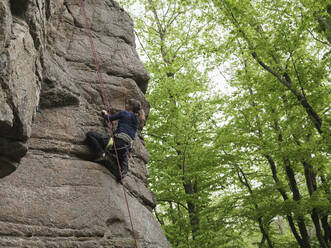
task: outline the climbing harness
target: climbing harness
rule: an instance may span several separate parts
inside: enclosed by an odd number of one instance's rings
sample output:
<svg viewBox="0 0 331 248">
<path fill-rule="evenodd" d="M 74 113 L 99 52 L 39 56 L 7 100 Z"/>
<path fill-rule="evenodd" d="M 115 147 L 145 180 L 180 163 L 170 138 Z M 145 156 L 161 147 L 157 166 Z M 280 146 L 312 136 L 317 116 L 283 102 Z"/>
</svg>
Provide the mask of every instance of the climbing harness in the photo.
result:
<svg viewBox="0 0 331 248">
<path fill-rule="evenodd" d="M 128 145 L 124 147 L 118 148 L 115 150 L 127 149 L 125 148 L 130 147 L 133 142 L 132 138 L 128 135 L 125 133 L 116 133 L 111 137 L 110 137 L 109 141 L 105 148 L 105 150 L 114 150 L 111 147 L 113 146 L 114 142 L 113 138 L 114 137 L 121 139 L 127 143 Z"/>
<path fill-rule="evenodd" d="M 127 134 L 122 132 L 120 133 L 116 133 L 114 136 L 125 141 L 126 143 L 131 144 L 133 142 L 132 138 Z"/>
<path fill-rule="evenodd" d="M 92 53 L 95 61 L 96 69 L 97 70 L 99 83 L 101 87 L 101 91 L 104 104 L 105 105 L 107 110 L 109 110 L 110 106 L 107 99 L 104 94 L 105 90 L 102 78 L 102 75 L 100 71 L 98 60 L 94 46 L 92 35 L 87 16 L 85 7 L 84 0 L 80 0 L 81 4 L 81 9 L 82 9 L 85 20 L 86 29 L 87 29 L 89 37 Z M 135 232 L 133 223 L 129 206 L 125 189 L 124 185 L 121 168 L 117 150 L 116 148 L 116 144 L 114 141 L 114 148 L 116 156 L 117 163 L 120 176 L 122 182 L 122 186 L 128 212 L 132 230 L 132 234 L 134 239 L 136 248 L 138 248 L 137 240 L 135 236 Z M 113 139 L 113 137 L 112 124 L 108 117 L 108 122 L 107 120 L 108 125 L 111 139 Z"/>
</svg>

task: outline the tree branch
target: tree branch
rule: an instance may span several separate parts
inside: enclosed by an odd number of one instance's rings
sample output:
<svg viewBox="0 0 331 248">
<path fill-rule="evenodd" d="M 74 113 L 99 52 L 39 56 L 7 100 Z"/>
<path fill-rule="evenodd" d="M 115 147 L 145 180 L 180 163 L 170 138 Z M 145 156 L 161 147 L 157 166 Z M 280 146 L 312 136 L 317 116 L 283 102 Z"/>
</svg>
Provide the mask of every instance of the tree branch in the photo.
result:
<svg viewBox="0 0 331 248">
<path fill-rule="evenodd" d="M 163 199 L 157 199 L 157 202 L 171 202 L 181 206 L 187 210 L 188 212 L 188 208 L 183 204 L 174 200 L 167 199 L 169 200 Z"/>
</svg>

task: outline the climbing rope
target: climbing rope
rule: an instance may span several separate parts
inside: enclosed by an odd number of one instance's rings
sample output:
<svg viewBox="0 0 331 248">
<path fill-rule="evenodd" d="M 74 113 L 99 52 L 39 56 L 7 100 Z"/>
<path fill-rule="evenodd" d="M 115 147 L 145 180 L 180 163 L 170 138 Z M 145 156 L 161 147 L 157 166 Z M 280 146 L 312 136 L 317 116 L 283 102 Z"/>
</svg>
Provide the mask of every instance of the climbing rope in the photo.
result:
<svg viewBox="0 0 331 248">
<path fill-rule="evenodd" d="M 97 70 L 99 83 L 101 87 L 101 91 L 104 104 L 109 113 L 110 107 L 110 106 L 108 101 L 104 94 L 105 90 L 101 72 L 100 71 L 99 64 L 95 49 L 91 31 L 87 16 L 85 7 L 84 0 L 80 0 L 81 2 L 81 9 L 82 9 L 85 20 L 86 29 L 88 30 L 89 39 L 93 56 L 95 61 L 96 69 Z M 114 143 L 114 148 L 116 156 L 117 163 L 121 179 L 124 196 L 130 220 L 133 236 L 135 243 L 136 248 L 138 248 L 137 240 L 135 236 L 135 232 L 134 227 L 128 202 L 123 180 L 118 153 L 117 151 L 115 141 Z M 108 117 L 107 119 L 108 127 L 109 127 L 110 137 L 114 139 L 114 137 L 112 129 L 112 124 Z"/>
</svg>

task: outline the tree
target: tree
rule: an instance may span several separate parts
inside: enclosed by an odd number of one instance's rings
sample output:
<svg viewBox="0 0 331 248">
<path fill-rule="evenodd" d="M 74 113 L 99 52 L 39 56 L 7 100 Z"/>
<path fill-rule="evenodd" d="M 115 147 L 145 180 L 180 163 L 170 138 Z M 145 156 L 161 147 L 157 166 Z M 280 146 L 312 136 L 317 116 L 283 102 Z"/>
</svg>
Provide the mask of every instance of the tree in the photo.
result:
<svg viewBox="0 0 331 248">
<path fill-rule="evenodd" d="M 215 1 L 215 7 L 219 9 L 220 23 L 228 29 L 230 33 L 226 45 L 231 52 L 236 54 L 243 69 L 238 69 L 235 78 L 237 86 L 240 90 L 255 96 L 250 103 L 252 107 L 256 108 L 257 112 L 248 111 L 244 103 L 239 107 L 247 123 L 244 129 L 263 142 L 255 147 L 267 160 L 271 167 L 275 183 L 279 183 L 276 164 L 278 160 L 283 166 L 289 188 L 295 202 L 300 203 L 305 200 L 309 201 L 304 212 L 309 213 L 315 228 L 316 236 L 321 247 L 329 247 L 330 239 L 330 228 L 324 208 L 315 207 L 313 201 L 320 200 L 329 207 L 325 195 L 320 195 L 321 199 L 313 197 L 314 193 L 319 191 L 319 187 L 323 187 L 327 163 L 325 152 L 328 146 L 329 136 L 323 134 L 327 127 L 323 125 L 323 120 L 327 120 L 325 115 L 328 111 L 328 100 L 329 94 L 325 85 L 329 77 L 327 64 L 331 60 L 326 56 L 325 44 L 317 41 L 308 28 L 314 15 L 319 12 L 308 9 L 299 1 L 275 1 L 271 2 L 261 1 L 254 2 L 248 1 Z M 311 247 L 310 239 L 304 214 L 297 214 L 297 222 L 300 235 L 295 229 L 291 216 L 287 215 L 292 231 L 301 247 Z M 298 181 L 297 176 L 304 176 L 307 187 L 303 189 Z M 275 142 L 266 146 L 264 137 L 267 132 L 267 139 L 275 137 Z M 279 191 L 285 201 L 289 200 L 285 190 Z M 277 156 L 273 155 L 278 143 L 278 149 L 283 152 Z M 326 5 L 320 2 L 317 8 L 326 9 Z M 313 158 L 317 152 L 322 162 Z M 231 125 L 237 125 L 240 120 L 234 120 Z M 254 155 L 254 150 L 251 146 L 248 150 Z M 321 178 L 318 186 L 317 175 Z M 233 107 L 230 114 L 233 119 Z M 268 148 L 269 152 L 265 152 L 264 148 Z M 240 150 L 244 143 L 240 143 Z M 308 51 L 309 46 L 314 47 Z M 320 222 L 324 228 L 323 233 Z M 246 98 L 241 98 L 242 103 Z"/>
<path fill-rule="evenodd" d="M 155 213 L 174 247 L 331 247 L 330 212 L 331 207 L 330 190 L 330 138 L 329 134 L 330 62 L 328 23 L 329 19 L 329 7 L 325 1 L 293 0 L 258 1 L 216 0 L 173 1 L 141 0 L 145 13 L 139 18 L 135 18 L 137 33 L 144 55 L 146 67 L 151 75 L 148 95 L 152 108 L 145 133 L 148 148 L 151 154 L 150 168 L 151 174 L 150 185 L 159 202 Z M 230 70 L 222 73 L 236 89 L 232 95 L 212 98 L 207 90 L 210 85 L 209 72 L 225 63 Z"/>
<path fill-rule="evenodd" d="M 147 0 L 149 1 L 141 1 L 145 9 L 142 20 L 136 17 L 137 33 L 144 51 L 144 55 L 147 59 L 145 65 L 151 76 L 147 97 L 152 106 L 145 132 L 147 147 L 151 155 L 149 167 L 151 177 L 150 184 L 151 189 L 155 192 L 158 200 L 158 208 L 154 211 L 163 227 L 169 241 L 176 247 L 199 247 L 206 242 L 206 235 L 209 227 L 207 210 L 210 205 L 213 193 L 217 190 L 219 183 L 216 176 L 217 162 L 216 150 L 213 145 L 213 125 L 214 103 L 212 98 L 207 94 L 208 78 L 203 68 L 204 62 L 200 57 L 199 40 L 202 36 L 209 36 L 208 30 L 212 25 L 196 6 L 181 4 L 177 1 Z"/>
</svg>

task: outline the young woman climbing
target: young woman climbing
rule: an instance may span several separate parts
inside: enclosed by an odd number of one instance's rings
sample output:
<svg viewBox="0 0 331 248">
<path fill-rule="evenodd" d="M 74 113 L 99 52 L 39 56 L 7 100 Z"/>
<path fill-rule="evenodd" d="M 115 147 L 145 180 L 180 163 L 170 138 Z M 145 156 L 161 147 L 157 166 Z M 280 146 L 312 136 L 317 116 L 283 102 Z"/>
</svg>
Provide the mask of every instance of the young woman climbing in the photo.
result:
<svg viewBox="0 0 331 248">
<path fill-rule="evenodd" d="M 96 155 L 95 161 L 101 161 L 105 159 L 105 154 L 107 150 L 115 153 L 115 146 L 117 153 L 121 168 L 121 175 L 123 179 L 126 174 L 128 169 L 128 160 L 127 156 L 132 143 L 135 137 L 137 131 L 140 126 L 141 128 L 145 121 L 145 117 L 140 102 L 134 99 L 130 99 L 126 105 L 126 110 L 121 111 L 113 115 L 108 114 L 106 110 L 102 110 L 102 116 L 108 121 L 112 121 L 119 120 L 116 130 L 115 130 L 113 140 L 109 135 L 105 136 L 99 133 L 93 131 L 89 131 L 86 135 L 86 140 L 88 145 L 92 148 Z M 120 174 L 116 173 L 117 180 L 120 180 Z"/>
</svg>

